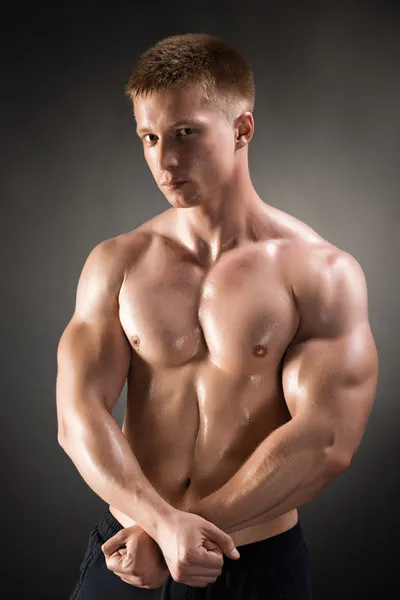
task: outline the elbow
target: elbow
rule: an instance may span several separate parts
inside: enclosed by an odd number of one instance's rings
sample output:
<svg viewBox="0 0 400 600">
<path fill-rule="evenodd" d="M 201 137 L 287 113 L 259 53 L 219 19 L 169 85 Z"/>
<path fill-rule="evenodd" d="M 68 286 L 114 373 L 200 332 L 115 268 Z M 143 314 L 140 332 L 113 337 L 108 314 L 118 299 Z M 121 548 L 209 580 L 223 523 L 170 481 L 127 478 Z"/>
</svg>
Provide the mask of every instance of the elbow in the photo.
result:
<svg viewBox="0 0 400 600">
<path fill-rule="evenodd" d="M 65 428 L 65 424 L 62 418 L 58 418 L 58 422 L 57 439 L 59 445 L 63 448 L 65 447 L 65 439 L 66 435 Z"/>
<path fill-rule="evenodd" d="M 325 437 L 325 442 L 322 447 L 323 460 L 327 473 L 334 477 L 345 472 L 350 466 L 354 453 L 354 444 L 350 444 L 349 438 L 343 440 L 343 435 L 339 435 L 336 429 L 330 429 L 328 434 Z"/>
<path fill-rule="evenodd" d="M 59 427 L 57 435 L 57 439 L 59 446 L 61 446 L 62 449 L 67 452 L 67 437 L 65 433 Z"/>
<path fill-rule="evenodd" d="M 352 456 L 345 449 L 334 446 L 331 446 L 325 450 L 324 456 L 326 467 L 328 472 L 334 476 L 344 473 L 350 467 Z"/>
<path fill-rule="evenodd" d="M 60 430 L 58 430 L 57 437 L 58 444 L 65 450 L 66 445 L 65 438 L 61 433 Z"/>
<path fill-rule="evenodd" d="M 109 413 L 104 407 L 92 407 L 82 407 L 71 410 L 60 411 L 58 415 L 58 426 L 57 439 L 60 446 L 69 454 L 71 448 L 75 449 L 77 445 L 81 445 L 82 441 L 93 435 L 93 431 L 100 425 L 104 424 Z"/>
<path fill-rule="evenodd" d="M 70 445 L 71 439 L 78 429 L 79 423 L 75 417 L 73 421 L 72 418 L 66 419 L 66 416 L 60 416 L 58 420 L 58 424 L 57 439 L 59 445 L 68 453 L 67 450 L 68 446 Z"/>
</svg>

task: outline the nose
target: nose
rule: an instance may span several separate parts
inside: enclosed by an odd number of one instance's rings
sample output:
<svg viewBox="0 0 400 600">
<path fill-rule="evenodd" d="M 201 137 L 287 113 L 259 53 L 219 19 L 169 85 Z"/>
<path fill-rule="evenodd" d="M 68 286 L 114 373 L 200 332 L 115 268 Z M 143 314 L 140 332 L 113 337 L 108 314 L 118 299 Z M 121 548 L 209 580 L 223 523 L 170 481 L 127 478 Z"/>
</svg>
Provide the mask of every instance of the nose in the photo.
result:
<svg viewBox="0 0 400 600">
<path fill-rule="evenodd" d="M 156 158 L 157 166 L 160 171 L 164 172 L 172 168 L 176 168 L 179 164 L 178 156 L 178 152 L 176 147 L 171 140 L 164 138 L 162 141 L 160 138 L 155 149 L 156 153 Z"/>
</svg>

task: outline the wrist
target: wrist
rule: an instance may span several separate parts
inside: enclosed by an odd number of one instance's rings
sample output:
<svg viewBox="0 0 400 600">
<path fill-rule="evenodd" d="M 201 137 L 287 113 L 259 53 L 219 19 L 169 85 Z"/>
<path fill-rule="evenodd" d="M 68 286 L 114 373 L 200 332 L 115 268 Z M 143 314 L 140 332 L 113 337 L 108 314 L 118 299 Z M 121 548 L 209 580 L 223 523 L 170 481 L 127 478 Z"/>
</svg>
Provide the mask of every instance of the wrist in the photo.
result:
<svg viewBox="0 0 400 600">
<path fill-rule="evenodd" d="M 152 519 L 150 527 L 148 531 L 149 535 L 158 543 L 164 531 L 174 519 L 176 519 L 180 511 L 171 506 L 167 504 L 167 506 L 163 507 L 155 512 Z"/>
<path fill-rule="evenodd" d="M 228 507 L 222 499 L 218 497 L 217 497 L 215 493 L 205 497 L 194 504 L 190 511 L 200 516 L 226 532 L 227 531 L 226 527 L 228 526 L 227 518 L 229 514 L 227 510 Z"/>
</svg>

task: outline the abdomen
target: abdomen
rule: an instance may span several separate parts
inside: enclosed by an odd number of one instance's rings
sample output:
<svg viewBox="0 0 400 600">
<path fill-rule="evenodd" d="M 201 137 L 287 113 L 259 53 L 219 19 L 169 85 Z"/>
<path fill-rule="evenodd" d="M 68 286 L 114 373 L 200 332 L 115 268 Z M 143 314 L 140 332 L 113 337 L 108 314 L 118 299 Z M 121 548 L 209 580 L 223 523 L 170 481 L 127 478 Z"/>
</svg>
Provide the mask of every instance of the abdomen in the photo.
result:
<svg viewBox="0 0 400 600">
<path fill-rule="evenodd" d="M 170 503 L 177 504 L 190 486 L 191 492 L 200 498 L 221 487 L 240 467 L 247 458 L 269 433 L 288 420 L 289 416 L 283 397 L 276 366 L 263 374 L 237 375 L 224 373 L 208 358 L 198 363 L 160 372 L 149 381 L 146 389 L 141 389 L 132 381 L 128 387 L 127 409 L 123 430 L 144 473 L 158 492 Z"/>
</svg>

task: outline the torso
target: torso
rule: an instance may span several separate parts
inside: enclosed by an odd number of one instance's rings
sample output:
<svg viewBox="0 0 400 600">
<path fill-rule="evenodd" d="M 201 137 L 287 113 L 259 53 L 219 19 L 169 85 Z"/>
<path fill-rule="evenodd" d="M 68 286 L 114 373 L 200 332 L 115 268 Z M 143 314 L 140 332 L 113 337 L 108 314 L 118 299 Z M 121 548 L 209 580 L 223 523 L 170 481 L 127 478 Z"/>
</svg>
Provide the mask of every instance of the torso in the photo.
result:
<svg viewBox="0 0 400 600">
<path fill-rule="evenodd" d="M 187 495 L 198 500 L 219 488 L 232 476 L 255 449 L 270 433 L 291 418 L 285 402 L 281 381 L 281 365 L 283 356 L 298 327 L 299 319 L 291 290 L 291 271 L 299 254 L 291 249 L 300 244 L 310 248 L 325 241 L 306 225 L 269 206 L 268 219 L 274 219 L 273 236 L 269 233 L 226 252 L 210 267 L 205 268 L 188 249 L 184 247 L 171 229 L 173 208 L 124 236 L 124 243 L 136 248 L 120 291 L 120 321 L 132 348 L 132 359 L 129 373 L 126 411 L 122 429 L 144 473 L 160 495 L 176 508 L 181 507 Z M 231 535 L 236 544 L 251 543 L 285 531 L 297 523 L 298 515 L 295 509 L 278 517 Z M 136 522 L 110 505 L 110 511 L 125 528 Z"/>
</svg>

